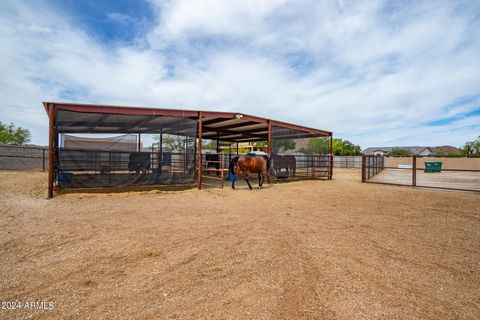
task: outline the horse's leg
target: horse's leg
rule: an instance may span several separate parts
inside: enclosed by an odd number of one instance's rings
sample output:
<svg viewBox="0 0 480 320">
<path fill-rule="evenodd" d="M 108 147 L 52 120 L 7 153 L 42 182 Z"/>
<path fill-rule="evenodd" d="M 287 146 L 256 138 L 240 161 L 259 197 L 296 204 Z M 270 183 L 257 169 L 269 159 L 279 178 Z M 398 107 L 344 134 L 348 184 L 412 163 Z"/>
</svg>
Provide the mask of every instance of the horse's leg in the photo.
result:
<svg viewBox="0 0 480 320">
<path fill-rule="evenodd" d="M 248 172 L 246 172 L 244 176 L 247 183 L 251 191 L 253 189 L 249 181 L 248 176 Z"/>
<path fill-rule="evenodd" d="M 238 163 L 234 170 L 234 174 L 232 178 L 232 189 L 235 189 L 235 181 L 240 171 Z"/>
<path fill-rule="evenodd" d="M 263 187 L 262 186 L 262 182 L 261 173 L 262 172 L 258 171 L 258 174 L 259 188 Z"/>
</svg>

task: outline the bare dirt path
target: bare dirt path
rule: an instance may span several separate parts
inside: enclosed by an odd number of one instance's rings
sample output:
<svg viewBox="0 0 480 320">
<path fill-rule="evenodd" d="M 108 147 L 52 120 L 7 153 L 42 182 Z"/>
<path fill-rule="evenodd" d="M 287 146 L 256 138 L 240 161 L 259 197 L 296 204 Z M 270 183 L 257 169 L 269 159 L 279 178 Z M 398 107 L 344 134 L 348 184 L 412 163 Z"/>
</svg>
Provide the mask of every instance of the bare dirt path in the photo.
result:
<svg viewBox="0 0 480 320">
<path fill-rule="evenodd" d="M 67 194 L 45 201 L 46 175 L 40 172 L 0 171 L 0 244 L 0 301 L 52 301 L 54 310 L 0 310 L 1 319 L 22 319 L 29 317 L 43 319 L 144 319 L 149 318 L 172 319 L 475 319 L 480 319 L 480 194 L 436 191 L 360 183 L 358 170 L 335 170 L 335 181 L 309 181 L 272 185 L 262 190 L 190 190 L 173 192 L 157 191 L 108 194 Z"/>
</svg>

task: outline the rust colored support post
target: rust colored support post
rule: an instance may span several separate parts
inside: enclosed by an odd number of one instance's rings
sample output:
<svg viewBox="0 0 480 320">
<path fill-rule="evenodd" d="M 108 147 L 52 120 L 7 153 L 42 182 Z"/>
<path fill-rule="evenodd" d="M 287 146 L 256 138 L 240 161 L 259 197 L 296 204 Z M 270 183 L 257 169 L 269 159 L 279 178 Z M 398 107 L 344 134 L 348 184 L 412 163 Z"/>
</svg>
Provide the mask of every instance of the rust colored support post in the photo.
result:
<svg viewBox="0 0 480 320">
<path fill-rule="evenodd" d="M 219 153 L 220 153 L 220 148 L 219 137 L 219 133 L 217 130 L 216 141 L 216 152 Z"/>
<path fill-rule="evenodd" d="M 416 158 L 418 157 L 414 156 L 413 155 L 412 172 L 412 186 L 415 187 L 416 187 Z"/>
<path fill-rule="evenodd" d="M 330 136 L 329 146 L 330 150 L 329 173 L 329 180 L 332 180 L 333 176 L 333 133 L 331 133 Z"/>
<path fill-rule="evenodd" d="M 316 156 L 314 155 L 312 156 L 313 160 L 312 173 L 312 177 L 315 178 L 316 178 L 315 172 L 316 160 Z"/>
<path fill-rule="evenodd" d="M 49 199 L 53 197 L 54 177 L 54 157 L 55 151 L 54 140 L 55 132 L 54 127 L 55 123 L 54 118 L 54 105 L 50 104 L 48 109 L 49 115 L 49 144 L 48 149 L 49 153 L 48 162 L 48 197 Z"/>
<path fill-rule="evenodd" d="M 370 159 L 371 161 L 371 156 L 370 156 L 366 159 L 368 159 L 367 162 L 367 168 L 368 170 L 367 175 L 367 179 L 370 179 L 371 178 L 370 169 L 371 163 Z"/>
<path fill-rule="evenodd" d="M 45 150 L 47 149 L 43 148 L 42 149 L 42 172 L 45 172 Z"/>
<path fill-rule="evenodd" d="M 185 135 L 184 146 L 184 153 L 183 151 L 184 157 L 184 173 L 188 172 L 187 171 L 188 161 L 187 156 L 188 158 L 187 147 L 188 137 L 189 136 Z"/>
<path fill-rule="evenodd" d="M 236 153 L 238 156 L 239 152 L 239 144 L 237 140 L 236 145 Z"/>
<path fill-rule="evenodd" d="M 141 150 L 141 133 L 138 133 L 138 138 L 137 151 L 140 152 Z"/>
<path fill-rule="evenodd" d="M 362 180 L 361 178 L 362 183 L 365 183 L 365 165 L 366 167 L 365 159 L 365 155 L 362 155 Z"/>
<path fill-rule="evenodd" d="M 202 120 L 202 112 L 198 112 L 198 156 L 197 163 L 198 169 L 197 184 L 197 188 L 201 190 L 202 176 L 202 131 L 203 127 Z"/>
<path fill-rule="evenodd" d="M 271 165 L 271 158 L 272 154 L 271 145 L 272 140 L 271 129 L 271 122 L 272 121 L 268 120 L 268 131 L 267 146 L 268 162 L 269 160 Z M 270 185 L 271 181 L 271 170 L 268 170 L 267 173 L 267 181 Z"/>
<path fill-rule="evenodd" d="M 225 161 L 225 155 L 223 152 L 219 158 L 221 158 L 221 175 L 222 183 L 221 187 L 223 190 L 225 181 L 224 173 L 225 165 L 224 167 Z"/>
<path fill-rule="evenodd" d="M 158 166 L 159 174 L 163 173 L 162 172 L 163 151 L 163 129 L 161 129 L 160 132 L 159 142 L 158 153 L 158 157 L 157 162 L 158 160 Z"/>
</svg>

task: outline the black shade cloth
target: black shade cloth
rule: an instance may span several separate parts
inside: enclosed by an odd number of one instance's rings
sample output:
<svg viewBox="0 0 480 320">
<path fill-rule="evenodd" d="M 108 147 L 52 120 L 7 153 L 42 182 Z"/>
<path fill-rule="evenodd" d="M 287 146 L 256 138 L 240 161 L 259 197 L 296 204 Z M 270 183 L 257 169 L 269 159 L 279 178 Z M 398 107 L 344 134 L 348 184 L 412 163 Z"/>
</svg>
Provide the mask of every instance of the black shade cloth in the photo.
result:
<svg viewBox="0 0 480 320">
<path fill-rule="evenodd" d="M 63 146 L 58 148 L 55 165 L 57 185 L 61 188 L 90 188 L 188 184 L 194 184 L 196 149 L 197 120 L 186 117 L 147 116 L 88 113 L 59 110 L 56 114 L 56 131 L 64 137 Z M 148 152 L 144 149 L 138 151 L 137 133 L 145 133 L 154 134 L 159 142 L 153 145 Z M 66 133 L 96 133 L 100 134 L 129 133 L 121 136 L 110 138 L 83 138 L 64 134 Z"/>
</svg>

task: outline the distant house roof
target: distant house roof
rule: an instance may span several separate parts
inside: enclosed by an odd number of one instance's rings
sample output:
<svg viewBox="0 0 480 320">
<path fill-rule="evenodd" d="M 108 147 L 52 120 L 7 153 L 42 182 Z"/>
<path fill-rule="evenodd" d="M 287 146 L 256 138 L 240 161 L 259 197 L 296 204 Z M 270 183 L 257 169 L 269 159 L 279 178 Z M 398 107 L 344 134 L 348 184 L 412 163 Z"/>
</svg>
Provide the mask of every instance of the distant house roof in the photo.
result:
<svg viewBox="0 0 480 320">
<path fill-rule="evenodd" d="M 390 152 L 394 149 L 404 149 L 408 150 L 414 155 L 418 155 L 420 154 L 426 149 L 433 153 L 432 149 L 430 147 L 414 146 L 396 146 L 392 147 L 371 147 L 367 148 L 362 152 L 366 155 L 371 155 L 378 151 L 386 153 Z"/>
<path fill-rule="evenodd" d="M 459 154 L 461 150 L 461 149 L 451 146 L 445 145 L 447 146 L 440 146 L 429 148 L 436 154 L 446 155 L 455 154 Z"/>
</svg>

